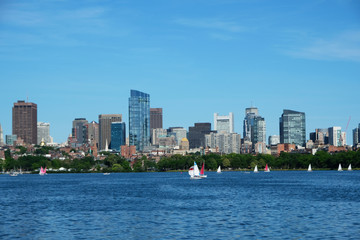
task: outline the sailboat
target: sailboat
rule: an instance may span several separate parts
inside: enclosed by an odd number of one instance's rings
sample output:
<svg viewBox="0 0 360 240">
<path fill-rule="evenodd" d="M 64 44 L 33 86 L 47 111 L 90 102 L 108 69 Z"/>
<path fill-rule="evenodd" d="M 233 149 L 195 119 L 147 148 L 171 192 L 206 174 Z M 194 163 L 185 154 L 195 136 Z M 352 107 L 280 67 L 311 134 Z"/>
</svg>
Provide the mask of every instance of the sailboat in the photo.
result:
<svg viewBox="0 0 360 240">
<path fill-rule="evenodd" d="M 259 172 L 258 169 L 257 164 L 254 169 L 254 173 L 258 173 Z"/>
<path fill-rule="evenodd" d="M 47 174 L 46 171 L 46 166 L 44 169 L 41 165 L 41 168 L 39 172 L 40 173 L 38 174 L 42 176 Z"/>
<path fill-rule="evenodd" d="M 341 165 L 342 164 L 339 164 L 338 169 L 338 171 L 343 171 Z"/>
<path fill-rule="evenodd" d="M 307 171 L 309 172 L 312 172 L 311 164 L 310 163 Z"/>
<path fill-rule="evenodd" d="M 351 163 L 348 167 L 348 171 L 352 171 Z"/>
<path fill-rule="evenodd" d="M 219 166 L 217 170 L 217 173 L 222 173 L 221 170 L 221 166 Z"/>
<path fill-rule="evenodd" d="M 266 165 L 264 173 L 265 172 L 270 172 L 270 168 L 269 170 L 267 163 Z"/>
<path fill-rule="evenodd" d="M 207 178 L 207 175 L 204 174 L 204 166 L 205 162 L 204 161 L 200 172 L 200 177 L 203 178 Z"/>
<path fill-rule="evenodd" d="M 200 176 L 199 168 L 198 167 L 196 163 L 197 162 L 194 162 L 194 166 L 192 166 L 189 170 L 190 179 L 203 179 Z"/>
</svg>

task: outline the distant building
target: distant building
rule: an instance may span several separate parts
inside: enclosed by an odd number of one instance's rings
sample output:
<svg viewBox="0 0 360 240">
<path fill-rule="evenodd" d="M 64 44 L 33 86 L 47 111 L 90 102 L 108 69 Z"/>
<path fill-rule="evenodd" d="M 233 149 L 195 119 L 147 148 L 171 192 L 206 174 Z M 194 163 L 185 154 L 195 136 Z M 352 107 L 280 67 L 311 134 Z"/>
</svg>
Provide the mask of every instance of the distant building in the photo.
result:
<svg viewBox="0 0 360 240">
<path fill-rule="evenodd" d="M 14 103 L 12 110 L 12 135 L 16 135 L 22 139 L 25 143 L 30 144 L 37 144 L 37 104 L 29 102 L 21 101 L 16 102 L 18 103 Z"/>
<path fill-rule="evenodd" d="M 254 118 L 259 115 L 258 112 L 258 108 L 255 107 L 245 108 L 245 118 L 243 124 L 243 138 L 247 140 L 247 141 L 251 141 L 252 137 L 251 135 L 252 131 L 252 127 L 254 124 Z"/>
<path fill-rule="evenodd" d="M 97 122 L 93 121 L 89 123 L 88 123 L 87 127 L 88 133 L 87 132 L 88 141 L 91 147 L 95 147 L 95 145 L 97 149 L 99 146 L 99 124 Z"/>
<path fill-rule="evenodd" d="M 167 129 L 157 128 L 156 129 L 152 129 L 152 145 L 159 145 L 159 138 L 162 138 L 167 137 Z"/>
<path fill-rule="evenodd" d="M 257 154 L 266 154 L 267 152 L 266 143 L 262 142 L 257 142 L 254 146 L 254 152 Z"/>
<path fill-rule="evenodd" d="M 329 136 L 329 145 L 336 146 L 336 147 L 340 146 L 344 146 L 345 145 L 343 141 L 344 139 L 344 135 L 341 130 L 341 127 L 333 126 L 335 127 L 332 127 L 328 128 Z"/>
<path fill-rule="evenodd" d="M 171 136 L 175 136 L 176 144 L 179 145 L 180 145 L 181 142 L 183 138 L 187 138 L 187 130 L 182 127 L 170 127 L 168 130 L 168 135 Z"/>
<path fill-rule="evenodd" d="M 328 128 L 324 129 L 315 129 L 315 132 L 311 132 L 310 135 L 310 140 L 316 145 L 324 145 L 329 144 L 329 133 Z"/>
<path fill-rule="evenodd" d="M 52 139 L 50 135 L 50 123 L 38 122 L 37 125 L 37 144 L 40 145 L 40 144 L 42 141 L 42 140 L 46 143 L 52 143 Z"/>
<path fill-rule="evenodd" d="M 4 140 L 3 131 L 1 124 L 0 125 L 0 146 L 4 144 Z"/>
<path fill-rule="evenodd" d="M 145 147 L 150 145 L 150 96 L 149 94 L 134 90 L 131 90 L 130 94 L 129 103 L 129 145 L 135 145 L 138 151 L 142 151 Z"/>
<path fill-rule="evenodd" d="M 205 134 L 209 134 L 211 131 L 211 123 L 195 123 L 193 127 L 189 127 L 188 137 L 189 143 L 190 148 L 192 149 L 194 148 L 205 147 Z"/>
<path fill-rule="evenodd" d="M 14 145 L 14 142 L 18 141 L 17 140 L 17 135 L 6 135 L 6 145 Z"/>
<path fill-rule="evenodd" d="M 88 131 L 87 127 L 88 121 L 84 118 L 75 118 L 75 120 L 73 120 L 72 133 L 72 137 L 76 139 L 76 142 L 78 146 L 89 143 L 88 142 L 88 135 L 87 137 Z"/>
<path fill-rule="evenodd" d="M 359 126 L 357 128 L 353 129 L 353 146 L 357 146 L 360 142 L 360 123 Z"/>
<path fill-rule="evenodd" d="M 285 143 L 298 145 L 299 146 L 305 146 L 306 142 L 306 133 L 305 118 L 305 114 L 306 113 L 289 110 L 283 110 L 283 113 L 279 120 L 280 124 L 280 143 L 285 144 Z"/>
<path fill-rule="evenodd" d="M 280 136 L 278 135 L 271 135 L 273 136 L 269 136 L 269 141 L 268 143 L 270 146 L 279 144 L 280 142 Z"/>
<path fill-rule="evenodd" d="M 259 116 L 255 116 L 253 120 L 253 125 L 251 128 L 251 142 L 253 143 L 253 147 L 255 147 L 255 144 L 258 143 L 265 143 L 266 145 L 266 124 L 265 119 Z"/>
<path fill-rule="evenodd" d="M 214 130 L 218 132 L 222 132 L 233 133 L 234 131 L 234 117 L 232 112 L 230 112 L 228 116 L 221 116 L 217 114 L 219 113 L 214 113 Z"/>
<path fill-rule="evenodd" d="M 163 128 L 163 109 L 161 108 L 150 108 L 150 131 L 152 132 L 153 129 L 159 129 Z"/>
<path fill-rule="evenodd" d="M 136 146 L 132 146 L 125 145 L 121 146 L 121 156 L 122 156 L 127 159 L 129 159 L 134 155 L 136 154 Z"/>
<path fill-rule="evenodd" d="M 112 122 L 111 125 L 111 143 L 110 143 L 112 151 L 113 150 L 120 151 L 120 147 L 126 144 L 126 126 L 124 122 Z"/>
<path fill-rule="evenodd" d="M 100 114 L 99 117 L 99 149 L 101 150 L 105 150 L 106 148 L 110 148 L 111 138 L 111 123 L 114 122 L 122 122 L 122 115 L 120 114 Z M 107 146 L 106 144 L 107 142 Z"/>
<path fill-rule="evenodd" d="M 207 147 L 215 149 L 215 148 L 218 149 L 218 152 L 226 154 L 235 153 L 240 153 L 241 151 L 241 137 L 239 134 L 233 133 L 222 132 L 218 133 L 212 132 L 210 133 L 205 135 L 206 148 Z"/>
<path fill-rule="evenodd" d="M 187 138 L 183 138 L 180 142 L 179 147 L 180 145 L 180 150 L 189 150 L 189 142 Z"/>
</svg>

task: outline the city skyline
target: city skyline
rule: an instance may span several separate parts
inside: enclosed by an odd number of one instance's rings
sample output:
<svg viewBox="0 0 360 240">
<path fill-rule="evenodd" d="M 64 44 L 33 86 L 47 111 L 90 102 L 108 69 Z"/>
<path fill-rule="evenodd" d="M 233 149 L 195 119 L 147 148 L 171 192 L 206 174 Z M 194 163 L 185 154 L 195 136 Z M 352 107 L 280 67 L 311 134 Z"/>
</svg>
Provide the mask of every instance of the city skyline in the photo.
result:
<svg viewBox="0 0 360 240">
<path fill-rule="evenodd" d="M 18 100 L 27 100 L 38 104 L 38 121 L 50 123 L 50 134 L 57 143 L 65 142 L 71 131 L 71 122 L 76 118 L 84 118 L 97 121 L 99 114 L 122 114 L 124 120 L 128 119 L 128 93 L 131 88 L 151 94 L 151 107 L 163 108 L 163 127 L 183 126 L 186 130 L 197 122 L 213 122 L 213 113 L 225 114 L 234 112 L 234 132 L 242 134 L 244 109 L 255 105 L 261 112 L 261 116 L 266 119 L 266 136 L 279 135 L 278 120 L 284 108 L 306 113 L 306 140 L 315 129 L 339 126 L 345 131 L 350 115 L 351 120 L 346 132 L 347 143 L 352 143 L 352 131 L 360 122 L 357 99 L 359 86 L 360 64 L 360 3 L 356 1 L 297 2 L 275 1 L 214 1 L 155 2 L 151 4 L 145 1 L 134 3 L 92 1 L 92 3 L 31 1 L 6 2 L 2 4 L 0 26 L 0 58 L 2 69 L 0 81 L 10 91 L 3 91 L 0 97 L 0 121 L 4 135 L 10 135 L 12 127 L 11 106 Z"/>
</svg>

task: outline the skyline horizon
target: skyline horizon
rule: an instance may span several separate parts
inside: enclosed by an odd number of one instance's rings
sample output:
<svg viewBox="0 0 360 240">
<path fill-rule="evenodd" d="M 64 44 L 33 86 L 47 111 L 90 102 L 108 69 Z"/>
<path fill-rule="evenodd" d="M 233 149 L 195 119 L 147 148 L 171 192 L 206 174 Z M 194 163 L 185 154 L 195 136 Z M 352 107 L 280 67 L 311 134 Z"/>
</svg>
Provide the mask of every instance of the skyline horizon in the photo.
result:
<svg viewBox="0 0 360 240">
<path fill-rule="evenodd" d="M 359 101 L 360 77 L 360 1 L 353 0 L 345 1 L 332 0 L 326 1 L 305 0 L 301 1 L 231 0 L 136 1 L 104 1 L 96 0 L 84 2 L 74 1 L 19 0 L 0 2 L 0 57 L 2 92 L 0 96 L 0 121 L 6 134 L 12 134 L 11 110 L 14 102 L 25 98 L 38 104 L 38 121 L 51 123 L 51 134 L 56 142 L 65 141 L 71 132 L 71 123 L 77 116 L 98 122 L 98 115 L 104 113 L 121 113 L 127 122 L 129 89 L 138 89 L 151 95 L 151 107 L 164 109 L 164 128 L 171 126 L 182 126 L 187 129 L 196 122 L 209 122 L 213 125 L 213 112 L 225 115 L 233 111 L 235 131 L 242 135 L 243 122 L 246 107 L 256 106 L 266 121 L 267 136 L 279 134 L 279 118 L 285 108 L 306 113 L 306 136 L 316 128 L 327 128 L 331 126 L 341 126 L 344 132 L 350 115 L 351 121 L 347 130 L 347 143 L 352 142 L 351 132 L 360 122 Z"/>
<path fill-rule="evenodd" d="M 70 129 L 65 140 L 61 141 L 55 141 L 55 136 L 51 135 L 52 126 L 51 122 L 41 121 L 38 120 L 38 122 L 49 123 L 50 125 L 50 135 L 53 139 L 55 143 L 61 144 L 66 142 L 68 137 L 71 135 L 71 131 L 72 121 L 76 119 L 81 119 L 83 118 L 89 122 L 96 121 L 94 122 L 99 123 L 99 116 L 106 114 L 122 114 L 122 122 L 125 122 L 127 130 L 129 127 L 128 122 L 128 114 L 118 113 L 99 113 L 97 119 L 90 119 L 85 116 L 80 116 L 74 117 L 70 124 L 69 123 Z M 215 113 L 217 113 L 221 116 L 228 116 L 229 113 L 233 113 L 235 117 L 234 112 L 229 112 L 224 114 L 220 114 L 219 112 L 212 112 L 212 121 L 207 121 L 193 122 L 192 125 L 185 126 L 183 125 L 168 125 L 162 129 L 168 129 L 171 127 L 182 127 L 188 131 L 190 126 L 191 128 L 196 123 L 211 123 L 211 129 L 214 130 L 214 121 L 213 117 Z M 317 129 L 326 129 L 332 127 L 341 127 L 341 131 L 345 132 L 346 129 L 342 128 L 344 126 L 336 125 L 324 127 L 317 127 L 312 130 L 308 130 L 308 126 L 306 118 L 307 115 L 305 111 L 305 116 L 306 132 L 305 137 L 306 135 L 306 141 L 310 140 L 309 134 Z M 266 125 L 266 144 L 268 144 L 268 140 L 270 136 L 280 136 L 280 129 L 278 129 L 278 132 L 274 134 L 268 134 L 267 121 L 266 117 L 262 116 L 260 109 L 256 106 L 252 105 L 252 106 L 244 108 L 244 112 L 245 112 L 247 108 L 257 108 L 259 111 L 259 115 L 265 119 Z M 351 115 L 349 121 L 349 126 L 346 133 L 346 144 L 351 146 L 352 138 L 352 130 L 360 125 L 360 122 L 354 125 L 356 126 L 352 128 L 350 126 Z M 240 134 L 243 139 L 243 122 L 246 115 L 244 113 L 244 118 L 240 122 L 241 127 L 239 132 L 237 127 L 236 120 L 234 120 L 234 133 Z M 3 125 L 0 121 L 0 124 L 3 130 L 4 140 L 6 135 L 12 135 L 12 133 L 5 133 Z M 26 100 L 17 100 L 15 103 L 19 101 L 23 101 L 31 103 L 35 103 L 38 107 L 40 105 L 37 103 Z M 302 111 L 291 109 L 282 109 L 282 113 L 287 110 L 298 112 L 302 112 Z M 163 110 L 163 125 L 164 123 L 164 108 Z M 127 131 L 126 137 L 128 137 L 129 131 Z M 151 93 L 150 95 L 150 105 L 151 103 Z M 161 108 L 159 105 L 155 108 Z M 136 89 L 130 89 L 131 91 Z M 349 130 L 351 131 L 348 135 Z"/>
</svg>

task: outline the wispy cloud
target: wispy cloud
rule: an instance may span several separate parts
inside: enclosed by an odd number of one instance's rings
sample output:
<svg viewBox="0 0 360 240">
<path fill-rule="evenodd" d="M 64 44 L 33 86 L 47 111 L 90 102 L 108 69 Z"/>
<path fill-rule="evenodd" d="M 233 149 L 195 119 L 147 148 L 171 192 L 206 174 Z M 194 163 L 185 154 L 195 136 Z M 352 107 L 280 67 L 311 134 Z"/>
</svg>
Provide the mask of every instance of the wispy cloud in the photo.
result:
<svg viewBox="0 0 360 240">
<path fill-rule="evenodd" d="M 293 47 L 285 51 L 286 54 L 294 57 L 301 58 L 311 59 L 316 60 L 331 60 L 360 61 L 360 30 L 355 31 L 350 31 L 339 34 L 337 36 L 330 38 L 314 38 L 310 40 L 308 39 L 305 44 L 301 44 L 297 43 L 300 47 Z"/>
<path fill-rule="evenodd" d="M 234 32 L 232 33 L 242 32 L 246 30 L 244 27 L 232 21 L 226 21 L 218 19 L 189 19 L 181 18 L 175 20 L 176 23 L 182 25 L 197 28 L 202 28 L 206 29 L 219 30 L 227 32 Z"/>
</svg>

